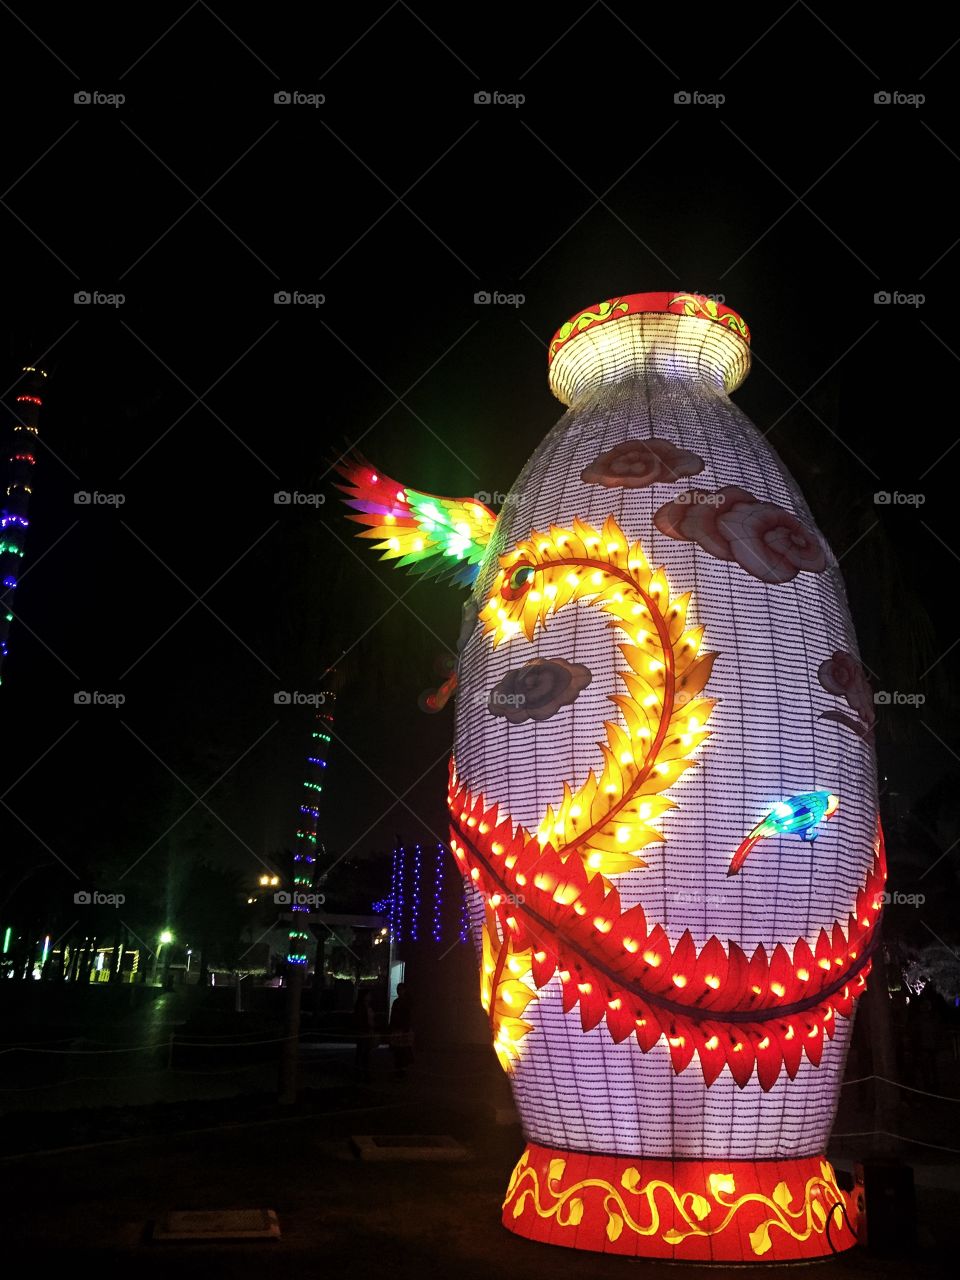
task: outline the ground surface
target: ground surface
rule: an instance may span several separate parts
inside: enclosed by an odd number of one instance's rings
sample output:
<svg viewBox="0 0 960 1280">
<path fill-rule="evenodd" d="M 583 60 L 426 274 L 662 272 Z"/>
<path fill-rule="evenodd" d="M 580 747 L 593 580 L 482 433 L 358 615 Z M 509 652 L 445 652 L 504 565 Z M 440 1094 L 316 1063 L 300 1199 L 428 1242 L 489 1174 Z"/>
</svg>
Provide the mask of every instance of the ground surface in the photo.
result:
<svg viewBox="0 0 960 1280">
<path fill-rule="evenodd" d="M 296 1113 L 281 1114 L 269 1099 L 251 1097 L 193 1116 L 204 1128 L 172 1133 L 156 1111 L 150 1133 L 111 1142 L 0 1160 L 6 1214 L 5 1257 L 43 1263 L 70 1258 L 91 1265 L 110 1259 L 135 1268 L 139 1278 L 217 1276 L 293 1279 L 329 1274 L 467 1280 L 500 1276 L 536 1280 L 548 1275 L 578 1280 L 703 1273 L 701 1268 L 657 1265 L 548 1248 L 512 1236 L 499 1226 L 500 1206 L 510 1169 L 523 1147 L 518 1128 L 493 1123 L 494 1106 L 505 1101 L 500 1084 L 477 1056 L 466 1051 L 421 1060 L 407 1081 L 394 1082 L 385 1051 L 380 1051 L 370 1085 L 351 1084 L 347 1062 L 326 1067 L 327 1083 L 314 1089 Z M 951 1166 L 918 1165 L 922 1234 L 920 1255 L 898 1263 L 852 1254 L 817 1265 L 818 1276 L 936 1277 L 947 1273 L 960 1201 L 960 1182 Z M 220 1245 L 151 1245 L 148 1225 L 171 1209 L 252 1208 L 276 1209 L 283 1234 L 279 1242 Z M 359 1162 L 350 1151 L 350 1133 L 451 1133 L 469 1144 L 476 1158 L 464 1165 L 370 1165 Z M 764 1276 L 797 1275 L 796 1268 L 763 1267 Z M 711 1270 L 712 1277 L 743 1271 Z"/>
</svg>

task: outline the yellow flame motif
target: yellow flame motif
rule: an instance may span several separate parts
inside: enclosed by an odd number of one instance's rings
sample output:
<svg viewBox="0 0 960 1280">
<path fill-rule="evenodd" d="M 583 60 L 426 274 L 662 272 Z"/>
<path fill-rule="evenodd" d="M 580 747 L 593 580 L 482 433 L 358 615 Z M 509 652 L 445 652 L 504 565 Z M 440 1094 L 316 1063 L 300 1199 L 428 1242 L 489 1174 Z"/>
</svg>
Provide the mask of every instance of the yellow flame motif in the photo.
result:
<svg viewBox="0 0 960 1280">
<path fill-rule="evenodd" d="M 563 855 L 580 855 L 589 874 L 614 875 L 647 865 L 640 853 L 646 845 L 666 839 L 654 822 L 676 804 L 662 794 L 695 762 L 689 757 L 709 734 L 705 726 L 715 700 L 700 696 L 717 655 L 701 651 L 703 627 L 686 625 L 690 593 L 672 599 L 663 569 L 652 571 L 639 542 L 630 543 L 616 522 L 609 517 L 599 531 L 576 518 L 569 530 L 551 526 L 549 533 L 534 532 L 501 559 L 501 568 L 479 617 L 486 634 L 492 633 L 494 646 L 523 634 L 530 641 L 557 611 L 582 599 L 606 613 L 625 639 L 619 646 L 628 667 L 619 673 L 626 692 L 609 696 L 622 715 L 623 723 L 604 722 L 606 742 L 598 744 L 604 762 L 599 776 L 592 768 L 583 786 L 576 793 L 564 782 L 562 799 L 547 810 L 536 834 L 542 846 L 549 842 Z"/>
<path fill-rule="evenodd" d="M 501 940 L 495 911 L 488 903 L 482 932 L 481 1003 L 489 1017 L 493 1034 L 493 1046 L 501 1066 L 505 1072 L 512 1073 L 520 1056 L 518 1044 L 534 1027 L 521 1018 L 526 1006 L 537 997 L 535 990 L 524 979 L 531 971 L 531 951 L 514 952 L 509 937 Z"/>
</svg>

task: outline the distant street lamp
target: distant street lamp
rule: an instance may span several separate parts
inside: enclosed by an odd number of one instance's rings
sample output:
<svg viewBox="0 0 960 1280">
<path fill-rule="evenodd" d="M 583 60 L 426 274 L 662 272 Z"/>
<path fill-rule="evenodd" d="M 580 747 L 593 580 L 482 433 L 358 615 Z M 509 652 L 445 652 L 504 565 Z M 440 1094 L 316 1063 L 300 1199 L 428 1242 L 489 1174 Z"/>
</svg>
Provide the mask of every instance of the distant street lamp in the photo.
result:
<svg viewBox="0 0 960 1280">
<path fill-rule="evenodd" d="M 158 981 L 160 962 L 162 950 L 164 945 L 168 945 L 174 941 L 174 935 L 170 930 L 166 929 L 160 933 L 158 941 L 159 944 L 154 959 L 154 982 Z"/>
</svg>

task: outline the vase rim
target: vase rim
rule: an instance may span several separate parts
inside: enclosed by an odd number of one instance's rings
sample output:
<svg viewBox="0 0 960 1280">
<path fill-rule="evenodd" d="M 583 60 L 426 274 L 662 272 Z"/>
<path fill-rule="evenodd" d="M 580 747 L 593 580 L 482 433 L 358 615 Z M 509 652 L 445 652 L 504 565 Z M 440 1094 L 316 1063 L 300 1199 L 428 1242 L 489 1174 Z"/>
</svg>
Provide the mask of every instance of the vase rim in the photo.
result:
<svg viewBox="0 0 960 1280">
<path fill-rule="evenodd" d="M 706 295 L 680 292 L 645 292 L 614 297 L 582 309 L 556 331 L 548 347 L 548 366 L 552 364 L 558 352 L 566 345 L 586 330 L 640 313 L 658 313 L 693 317 L 719 324 L 742 339 L 746 346 L 750 345 L 750 330 L 743 318 L 732 308 Z"/>
</svg>

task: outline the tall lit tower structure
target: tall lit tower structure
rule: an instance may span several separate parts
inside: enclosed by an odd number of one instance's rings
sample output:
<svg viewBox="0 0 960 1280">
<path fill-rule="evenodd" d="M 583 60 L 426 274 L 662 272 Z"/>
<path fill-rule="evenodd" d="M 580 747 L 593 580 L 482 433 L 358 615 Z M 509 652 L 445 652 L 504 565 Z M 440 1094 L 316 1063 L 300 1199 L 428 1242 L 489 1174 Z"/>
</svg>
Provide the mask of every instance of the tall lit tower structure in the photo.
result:
<svg viewBox="0 0 960 1280">
<path fill-rule="evenodd" d="M 297 902 L 297 894 L 312 894 L 316 882 L 317 856 L 322 844 L 319 835 L 320 797 L 323 790 L 331 736 L 330 729 L 334 720 L 332 708 L 337 695 L 328 689 L 319 695 L 321 700 L 314 723 L 299 806 L 299 820 L 296 833 L 291 880 L 292 897 L 291 912 L 310 914 L 312 903 Z M 306 967 L 308 960 L 306 946 L 310 936 L 304 925 L 293 918 L 289 935 L 288 964 Z"/>
<path fill-rule="evenodd" d="M 309 921 L 313 903 L 310 898 L 298 900 L 298 895 L 312 895 L 316 883 L 318 854 L 324 849 L 319 836 L 320 801 L 332 735 L 334 692 L 328 688 L 318 694 L 318 703 L 298 808 L 298 820 L 290 878 L 292 896 L 287 959 L 284 1044 L 282 1048 L 279 1077 L 279 1097 L 282 1105 L 291 1105 L 297 1098 L 301 999 L 308 962 Z M 318 966 L 322 974 L 323 946 L 321 942 L 318 947 Z"/>
<path fill-rule="evenodd" d="M 6 480 L 0 508 L 0 676 L 8 650 L 8 638 L 13 616 L 13 597 L 22 571 L 30 498 L 32 491 L 32 473 L 36 460 L 36 442 L 45 373 L 33 367 L 25 367 L 16 385 L 16 407 L 12 429 L 7 431 Z"/>
</svg>

